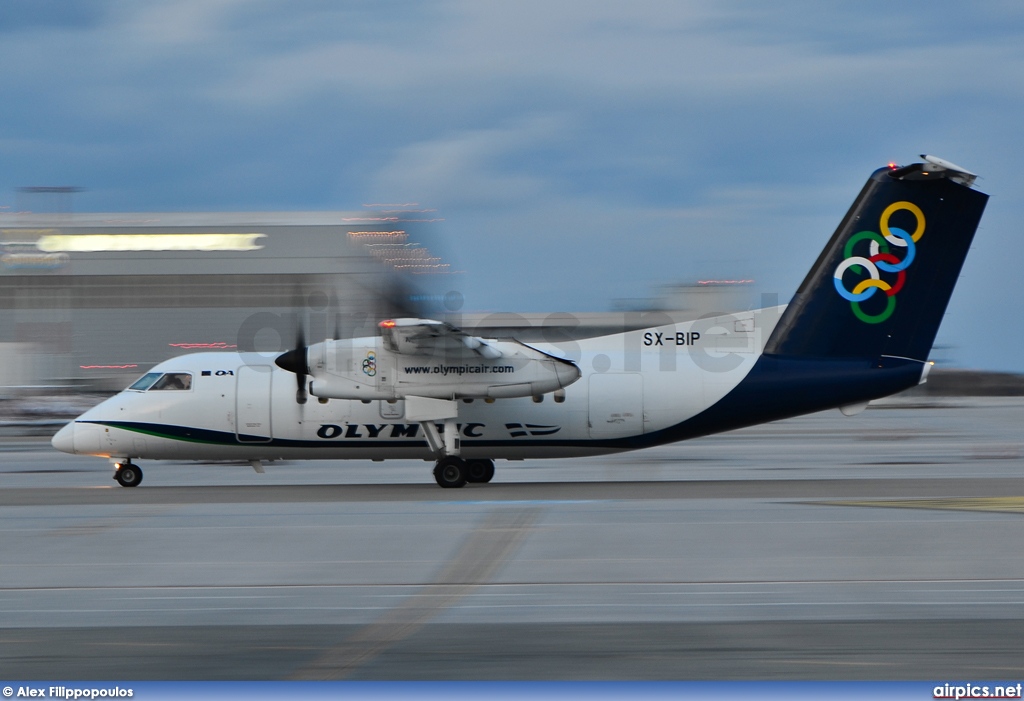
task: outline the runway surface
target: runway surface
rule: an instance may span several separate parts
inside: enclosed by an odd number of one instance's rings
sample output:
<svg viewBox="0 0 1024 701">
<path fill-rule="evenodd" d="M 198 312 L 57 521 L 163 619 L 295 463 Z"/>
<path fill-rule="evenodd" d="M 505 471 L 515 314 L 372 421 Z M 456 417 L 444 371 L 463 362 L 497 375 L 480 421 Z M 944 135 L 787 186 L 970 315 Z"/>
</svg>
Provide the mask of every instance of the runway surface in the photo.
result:
<svg viewBox="0 0 1024 701">
<path fill-rule="evenodd" d="M 117 487 L 104 461 L 58 455 L 39 442 L 0 443 L 0 668 L 6 678 L 46 679 L 1021 679 L 1024 675 L 1024 403 L 1019 400 L 952 400 L 925 404 L 892 403 L 851 418 L 831 412 L 643 452 L 582 460 L 499 463 L 495 483 L 441 491 L 424 462 L 273 464 L 260 476 L 246 465 L 144 464 L 145 480 L 136 490 Z"/>
</svg>

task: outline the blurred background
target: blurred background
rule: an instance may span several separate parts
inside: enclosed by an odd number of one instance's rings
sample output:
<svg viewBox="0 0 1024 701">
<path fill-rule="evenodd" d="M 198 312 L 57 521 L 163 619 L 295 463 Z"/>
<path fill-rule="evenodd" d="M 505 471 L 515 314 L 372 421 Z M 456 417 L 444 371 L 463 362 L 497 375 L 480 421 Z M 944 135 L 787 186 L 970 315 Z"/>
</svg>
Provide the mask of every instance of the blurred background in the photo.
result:
<svg viewBox="0 0 1024 701">
<path fill-rule="evenodd" d="M 379 0 L 0 0 L 0 481 L 0 670 L 22 679 L 286 679 L 329 675 L 359 679 L 986 678 L 1019 670 L 1024 654 L 1024 475 L 1021 398 L 948 398 L 960 394 L 1024 394 L 1022 135 L 1024 107 L 1024 3 L 1014 0 L 904 2 L 819 0 L 521 0 L 514 2 Z M 250 349 L 273 355 L 306 339 L 374 334 L 378 320 L 401 314 L 442 318 L 478 333 L 552 342 L 788 301 L 872 171 L 915 162 L 926 152 L 973 170 L 991 199 L 938 335 L 930 381 L 912 394 L 878 402 L 856 418 L 826 412 L 644 451 L 575 460 L 503 461 L 494 484 L 440 491 L 423 461 L 279 461 L 259 475 L 249 463 L 164 463 L 139 491 L 117 488 L 106 461 L 72 458 L 52 449 L 48 436 L 71 418 L 168 357 L 201 349 Z"/>
<path fill-rule="evenodd" d="M 1014 320 L 1024 300 L 1016 275 L 1023 256 L 1019 118 L 1024 99 L 1024 8 L 1012 2 L 894 6 L 885 2 L 782 4 L 689 2 L 432 3 L 240 2 L 232 0 L 11 0 L 0 5 L 0 338 L 0 395 L 30 414 L 38 410 L 23 398 L 113 391 L 166 357 L 196 349 L 243 347 L 272 352 L 292 346 L 298 324 L 315 336 L 371 334 L 377 319 L 394 315 L 440 316 L 494 334 L 569 326 L 577 336 L 621 330 L 630 311 L 658 310 L 686 315 L 751 308 L 771 299 L 786 303 L 872 169 L 932 152 L 982 174 L 977 186 L 993 196 L 938 337 L 939 367 L 1019 373 L 1022 330 Z"/>
</svg>

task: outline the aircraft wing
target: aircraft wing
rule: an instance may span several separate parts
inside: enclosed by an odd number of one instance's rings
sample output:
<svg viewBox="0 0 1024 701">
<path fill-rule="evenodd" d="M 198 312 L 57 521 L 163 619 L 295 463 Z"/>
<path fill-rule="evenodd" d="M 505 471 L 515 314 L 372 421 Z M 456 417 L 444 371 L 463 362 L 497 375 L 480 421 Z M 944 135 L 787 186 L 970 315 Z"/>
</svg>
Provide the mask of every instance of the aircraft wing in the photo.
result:
<svg viewBox="0 0 1024 701">
<path fill-rule="evenodd" d="M 448 323 L 435 320 L 408 318 L 384 320 L 379 323 L 385 347 L 394 353 L 406 355 L 473 354 L 489 360 L 493 360 L 504 356 L 501 350 L 483 339 L 470 335 Z"/>
</svg>

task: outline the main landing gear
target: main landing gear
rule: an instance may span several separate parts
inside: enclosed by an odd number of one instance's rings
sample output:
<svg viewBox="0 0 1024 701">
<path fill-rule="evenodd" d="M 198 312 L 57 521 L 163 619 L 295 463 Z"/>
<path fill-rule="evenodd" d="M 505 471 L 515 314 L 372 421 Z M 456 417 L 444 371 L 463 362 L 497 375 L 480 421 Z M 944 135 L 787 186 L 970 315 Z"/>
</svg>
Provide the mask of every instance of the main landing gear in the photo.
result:
<svg viewBox="0 0 1024 701">
<path fill-rule="evenodd" d="M 141 483 L 143 476 L 141 468 L 134 464 L 129 460 L 122 463 L 115 463 L 115 468 L 114 479 L 123 487 L 134 487 Z"/>
<path fill-rule="evenodd" d="M 407 420 L 417 421 L 422 428 L 428 446 L 437 459 L 433 474 L 438 485 L 444 488 L 461 488 L 468 482 L 475 483 L 483 483 L 490 482 L 494 475 L 495 470 L 493 461 L 488 459 L 474 459 L 466 460 L 460 457 L 461 447 L 460 428 L 457 423 L 458 405 L 455 400 L 443 400 L 431 398 L 408 396 L 406 400 L 405 412 Z"/>
<path fill-rule="evenodd" d="M 475 459 L 465 460 L 457 456 L 450 455 L 441 458 L 437 461 L 434 471 L 434 476 L 438 485 L 444 488 L 458 488 L 463 486 L 467 483 L 486 483 L 491 481 L 495 472 L 494 461 L 487 459 Z"/>
</svg>

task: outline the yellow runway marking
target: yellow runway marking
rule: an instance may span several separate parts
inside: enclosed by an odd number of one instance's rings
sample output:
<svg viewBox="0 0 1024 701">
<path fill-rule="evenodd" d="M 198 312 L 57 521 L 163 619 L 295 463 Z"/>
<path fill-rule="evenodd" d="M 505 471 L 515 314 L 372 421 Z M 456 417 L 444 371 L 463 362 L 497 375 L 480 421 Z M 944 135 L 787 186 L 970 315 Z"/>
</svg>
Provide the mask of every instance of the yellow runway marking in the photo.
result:
<svg viewBox="0 0 1024 701">
<path fill-rule="evenodd" d="M 942 510 L 974 511 L 1004 513 L 1024 513 L 1024 497 L 1014 496 L 1010 497 L 932 498 L 908 499 L 874 500 L 850 500 L 819 502 L 811 502 L 818 505 L 871 507 L 878 508 L 898 508 Z"/>
</svg>

